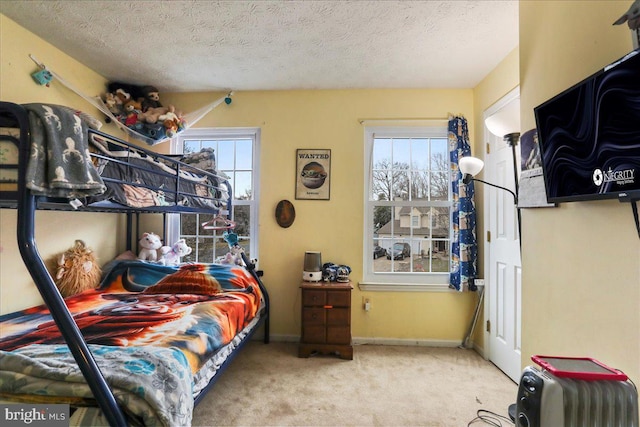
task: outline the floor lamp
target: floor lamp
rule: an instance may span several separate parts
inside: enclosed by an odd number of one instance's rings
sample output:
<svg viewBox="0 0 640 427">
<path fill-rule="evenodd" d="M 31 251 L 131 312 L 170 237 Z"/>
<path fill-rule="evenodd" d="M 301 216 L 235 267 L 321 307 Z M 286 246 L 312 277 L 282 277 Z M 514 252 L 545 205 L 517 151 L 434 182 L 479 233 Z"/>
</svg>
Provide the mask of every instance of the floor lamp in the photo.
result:
<svg viewBox="0 0 640 427">
<path fill-rule="evenodd" d="M 517 162 L 516 147 L 520 138 L 520 104 L 519 98 L 511 102 L 494 114 L 486 118 L 485 125 L 490 132 L 494 135 L 500 137 L 511 147 L 513 167 L 515 183 L 515 192 L 509 189 L 495 184 L 490 183 L 474 177 L 482 170 L 484 163 L 481 159 L 473 157 L 464 157 L 459 160 L 459 167 L 460 171 L 463 175 L 463 183 L 467 184 L 473 180 L 508 192 L 513 196 L 517 214 L 518 237 L 521 247 L 521 215 L 518 206 L 518 193 L 519 189 L 518 178 L 518 167 Z"/>
<path fill-rule="evenodd" d="M 509 192 L 513 197 L 517 215 L 518 238 L 521 248 L 521 213 L 518 204 L 517 161 L 515 155 L 515 146 L 519 138 L 520 133 L 512 133 L 505 136 L 505 139 L 510 138 L 507 142 L 512 148 L 514 159 L 515 188 L 515 192 L 509 189 L 474 177 L 476 175 L 483 169 L 485 163 L 481 159 L 469 156 L 461 158 L 459 161 L 459 168 L 463 176 L 463 183 L 467 184 L 472 181 L 480 182 L 489 186 Z"/>
<path fill-rule="evenodd" d="M 518 180 L 518 171 L 516 150 L 516 146 L 520 138 L 519 101 L 517 102 L 512 102 L 492 116 L 488 117 L 485 121 L 485 125 L 490 132 L 498 137 L 502 137 L 507 144 L 511 147 L 515 184 L 515 192 L 509 189 L 474 177 L 483 169 L 484 163 L 481 159 L 469 156 L 459 159 L 459 167 L 460 171 L 463 175 L 463 183 L 467 184 L 472 181 L 476 181 L 509 192 L 513 197 L 517 215 L 518 238 L 521 251 L 521 214 L 518 205 L 518 193 L 519 189 Z M 465 348 L 467 342 L 473 333 L 477 320 L 484 293 L 484 288 L 479 296 L 478 301 L 471 328 L 465 342 Z M 515 422 L 516 404 L 511 404 L 508 408 L 508 412 L 511 419 Z"/>
<path fill-rule="evenodd" d="M 520 125 L 519 114 L 519 102 L 512 102 L 506 107 L 502 109 L 497 113 L 487 118 L 485 124 L 489 131 L 495 135 L 502 137 L 511 148 L 512 153 L 515 183 L 515 192 L 509 189 L 474 177 L 484 168 L 484 161 L 478 158 L 470 156 L 466 156 L 459 159 L 459 169 L 463 176 L 463 184 L 468 184 L 472 181 L 476 181 L 508 192 L 513 196 L 517 214 L 518 238 L 521 247 L 521 219 L 520 210 L 518 207 L 518 174 L 516 150 L 516 146 L 519 140 L 520 136 L 518 129 Z M 482 302 L 484 293 L 484 287 L 479 294 L 478 301 L 469 331 L 463 342 L 463 347 L 468 348 L 468 343 L 474 331 Z"/>
<path fill-rule="evenodd" d="M 513 197 L 517 212 L 518 232 L 518 238 L 521 246 L 520 231 L 520 211 L 517 206 L 518 200 L 517 170 L 514 170 L 516 178 L 516 192 L 509 189 L 474 177 L 484 168 L 484 161 L 478 158 L 469 156 L 466 156 L 459 159 L 459 169 L 463 176 L 463 184 L 468 184 L 472 181 L 476 181 L 509 192 Z M 471 325 L 465 338 L 462 345 L 464 348 L 468 348 L 470 339 L 474 332 L 484 295 L 484 287 L 479 291 L 478 299 Z M 505 140 L 509 137 L 510 141 L 514 141 L 512 147 L 514 147 L 519 137 L 519 133 L 512 133 L 505 136 Z M 514 160 L 514 168 L 517 167 Z M 514 152 L 514 158 L 515 160 L 515 150 Z"/>
</svg>

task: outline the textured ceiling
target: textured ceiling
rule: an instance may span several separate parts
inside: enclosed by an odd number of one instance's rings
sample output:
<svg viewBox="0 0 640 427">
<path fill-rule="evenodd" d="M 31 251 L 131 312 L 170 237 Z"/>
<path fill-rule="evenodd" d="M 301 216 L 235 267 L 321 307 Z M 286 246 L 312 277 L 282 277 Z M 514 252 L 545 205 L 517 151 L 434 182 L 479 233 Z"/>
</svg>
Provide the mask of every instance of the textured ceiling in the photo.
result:
<svg viewBox="0 0 640 427">
<path fill-rule="evenodd" d="M 1 0 L 0 12 L 108 79 L 139 84 L 152 84 L 167 92 L 183 91 L 375 88 L 470 88 L 475 86 L 510 52 L 518 45 L 518 0 L 446 1 L 86 1 L 11 1 Z"/>
</svg>

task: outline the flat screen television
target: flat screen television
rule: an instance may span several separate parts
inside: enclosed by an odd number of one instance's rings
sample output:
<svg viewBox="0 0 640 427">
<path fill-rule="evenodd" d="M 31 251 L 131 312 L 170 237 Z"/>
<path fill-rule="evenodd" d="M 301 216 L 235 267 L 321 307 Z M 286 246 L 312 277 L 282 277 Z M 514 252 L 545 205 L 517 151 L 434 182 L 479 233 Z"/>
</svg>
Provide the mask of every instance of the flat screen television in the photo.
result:
<svg viewBox="0 0 640 427">
<path fill-rule="evenodd" d="M 618 198 L 622 201 L 640 200 L 640 50 L 639 48 L 540 105 L 534 108 L 547 200 L 552 203 Z"/>
</svg>

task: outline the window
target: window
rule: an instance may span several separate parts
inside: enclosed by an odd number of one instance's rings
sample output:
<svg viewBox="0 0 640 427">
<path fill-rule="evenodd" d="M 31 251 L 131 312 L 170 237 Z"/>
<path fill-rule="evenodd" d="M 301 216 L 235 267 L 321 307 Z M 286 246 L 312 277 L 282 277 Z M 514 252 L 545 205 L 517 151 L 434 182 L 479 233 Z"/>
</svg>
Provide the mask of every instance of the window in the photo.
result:
<svg viewBox="0 0 640 427">
<path fill-rule="evenodd" d="M 401 289 L 403 285 L 412 290 L 421 289 L 420 284 L 429 289 L 448 286 L 450 260 L 451 212 L 452 208 L 447 133 L 447 127 L 372 128 L 368 126 L 365 130 L 365 180 L 364 279 L 361 288 L 373 290 L 380 289 Z"/>
<path fill-rule="evenodd" d="M 259 186 L 258 177 L 259 129 L 250 129 L 197 129 L 183 131 L 172 143 L 172 153 L 185 153 L 196 152 L 206 148 L 213 148 L 215 154 L 217 170 L 228 176 L 232 191 L 232 218 L 236 225 L 234 231 L 238 235 L 240 244 L 249 258 L 258 258 L 258 204 Z M 191 255 L 184 257 L 182 261 L 210 263 L 227 254 L 229 247 L 220 230 L 205 230 L 199 225 L 213 218 L 214 214 L 173 214 L 169 220 L 168 234 L 171 242 L 183 237 L 193 250 Z"/>
</svg>

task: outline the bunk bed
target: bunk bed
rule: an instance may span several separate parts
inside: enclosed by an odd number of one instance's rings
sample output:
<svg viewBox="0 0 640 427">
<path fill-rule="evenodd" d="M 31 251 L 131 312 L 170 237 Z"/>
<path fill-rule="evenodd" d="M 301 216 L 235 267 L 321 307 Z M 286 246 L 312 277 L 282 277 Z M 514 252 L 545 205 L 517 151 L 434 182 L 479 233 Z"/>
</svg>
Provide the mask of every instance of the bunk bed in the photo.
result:
<svg viewBox="0 0 640 427">
<path fill-rule="evenodd" d="M 269 336 L 269 296 L 254 265 L 241 250 L 243 265 L 189 264 L 166 266 L 139 260 L 116 259 L 106 264 L 99 287 L 65 298 L 61 296 L 38 251 L 35 239 L 35 213 L 41 209 L 126 214 L 127 249 L 131 249 L 135 227 L 140 213 L 205 213 L 231 217 L 231 188 L 215 168 L 199 169 L 201 163 L 158 154 L 101 132 L 80 114 L 65 107 L 36 104 L 22 105 L 0 102 L 0 185 L 0 208 L 17 209 L 17 238 L 22 259 L 43 299 L 44 305 L 0 316 L 0 400 L 37 403 L 66 403 L 73 409 L 74 424 L 107 423 L 111 425 L 190 425 L 193 406 L 199 402 L 240 350 L 263 325 L 265 344 Z M 18 161 L 11 161 L 14 152 Z"/>
</svg>

